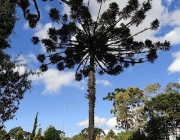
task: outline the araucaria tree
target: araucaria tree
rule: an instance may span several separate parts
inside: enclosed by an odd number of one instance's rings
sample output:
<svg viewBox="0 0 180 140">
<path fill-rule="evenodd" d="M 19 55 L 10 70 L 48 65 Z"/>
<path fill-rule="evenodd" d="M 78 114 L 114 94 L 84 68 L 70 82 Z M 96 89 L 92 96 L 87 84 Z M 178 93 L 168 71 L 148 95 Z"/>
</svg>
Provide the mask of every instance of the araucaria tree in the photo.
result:
<svg viewBox="0 0 180 140">
<path fill-rule="evenodd" d="M 66 68 L 71 69 L 75 67 L 76 71 L 75 76 L 77 81 L 81 80 L 83 76 L 88 78 L 88 88 L 89 110 L 89 140 L 94 140 L 95 138 L 93 128 L 94 130 L 94 112 L 96 96 L 95 95 L 95 73 L 103 74 L 106 73 L 110 75 L 117 75 L 130 66 L 148 61 L 153 63 L 157 57 L 157 51 L 161 50 L 166 51 L 170 49 L 170 44 L 168 41 L 162 42 L 154 42 L 148 39 L 144 41 L 138 41 L 134 39 L 135 36 L 148 30 L 155 30 L 159 28 L 159 23 L 157 19 L 148 24 L 146 28 L 135 33 L 130 33 L 130 27 L 138 27 L 146 17 L 146 13 L 151 9 L 152 0 L 147 0 L 141 4 L 140 4 L 138 0 L 129 0 L 126 6 L 120 10 L 118 4 L 115 2 L 111 2 L 106 10 L 102 12 L 102 5 L 107 0 L 97 0 L 99 7 L 97 17 L 93 19 L 92 15 L 90 12 L 90 0 L 62 0 L 62 2 L 70 8 L 70 14 L 63 14 L 56 8 L 50 9 L 49 16 L 55 23 L 61 24 L 61 28 L 49 28 L 47 38 L 43 38 L 41 41 L 46 48 L 47 53 L 38 55 L 38 60 L 43 64 L 39 67 L 43 71 L 48 71 L 48 65 L 56 65 L 57 69 L 61 71 Z M 40 41 L 38 37 L 33 37 L 32 41 L 35 45 Z"/>
</svg>

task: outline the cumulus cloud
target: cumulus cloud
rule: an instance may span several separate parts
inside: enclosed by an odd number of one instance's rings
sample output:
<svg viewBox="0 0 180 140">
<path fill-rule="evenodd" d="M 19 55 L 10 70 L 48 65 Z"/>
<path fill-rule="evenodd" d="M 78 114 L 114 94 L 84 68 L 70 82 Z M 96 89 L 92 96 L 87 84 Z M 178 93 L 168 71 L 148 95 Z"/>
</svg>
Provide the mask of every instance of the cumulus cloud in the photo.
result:
<svg viewBox="0 0 180 140">
<path fill-rule="evenodd" d="M 169 65 L 168 70 L 170 73 L 179 72 L 180 72 L 180 50 L 179 52 L 173 53 L 174 60 L 170 66 Z"/>
<path fill-rule="evenodd" d="M 102 80 L 98 79 L 97 81 L 96 79 L 96 84 L 100 84 L 104 86 L 112 86 L 111 82 L 107 80 Z"/>
<path fill-rule="evenodd" d="M 179 40 L 180 36 L 180 27 L 176 27 L 178 28 L 175 28 L 171 31 L 169 33 L 165 34 L 164 38 L 167 40 L 171 40 L 171 44 L 174 45 L 176 45 L 180 43 L 180 38 Z"/>
<path fill-rule="evenodd" d="M 37 32 L 33 35 L 39 37 L 40 39 L 48 37 L 47 34 L 48 29 L 53 27 L 53 24 L 52 23 L 48 23 L 46 24 L 43 26 L 44 25 L 40 25 L 39 29 L 37 29 Z"/>
<path fill-rule="evenodd" d="M 98 116 L 97 116 L 94 118 L 95 122 L 95 126 L 103 126 L 101 125 L 105 124 L 106 120 L 105 118 L 101 118 Z M 88 127 L 89 122 L 87 121 L 89 121 L 87 118 L 87 120 L 80 122 L 76 123 L 77 127 L 78 126 Z"/>
<path fill-rule="evenodd" d="M 106 125 L 110 128 L 115 128 L 116 124 L 117 126 L 116 119 L 115 117 L 112 118 L 108 119 L 106 123 Z"/>
<path fill-rule="evenodd" d="M 49 69 L 48 71 L 43 73 L 43 74 L 38 77 L 37 75 L 31 76 L 30 79 L 34 82 L 38 84 L 39 83 L 43 83 L 45 87 L 45 90 L 42 92 L 45 94 L 55 94 L 60 93 L 62 87 L 67 86 L 65 87 L 70 86 L 76 87 L 82 90 L 84 86 L 83 83 L 75 82 L 74 79 L 74 72 L 61 72 L 55 69 Z"/>
<path fill-rule="evenodd" d="M 52 7 L 51 6 L 47 4 L 45 7 L 45 10 L 49 12 L 49 11 Z"/>
</svg>

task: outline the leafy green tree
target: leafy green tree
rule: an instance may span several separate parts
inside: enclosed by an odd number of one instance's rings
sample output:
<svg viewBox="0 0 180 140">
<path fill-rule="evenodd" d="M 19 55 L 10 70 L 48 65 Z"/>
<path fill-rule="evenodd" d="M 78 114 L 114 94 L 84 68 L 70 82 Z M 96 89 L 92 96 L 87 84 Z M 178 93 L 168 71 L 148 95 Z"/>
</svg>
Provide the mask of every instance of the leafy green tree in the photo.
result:
<svg viewBox="0 0 180 140">
<path fill-rule="evenodd" d="M 49 126 L 44 133 L 44 140 L 60 140 L 60 134 L 58 130 L 56 130 L 56 128 L 52 126 Z"/>
<path fill-rule="evenodd" d="M 119 89 L 115 89 L 115 92 L 109 93 L 108 94 L 104 99 L 104 100 L 108 100 L 113 101 L 113 103 L 114 109 L 111 110 L 111 114 L 112 112 L 115 116 L 117 120 L 117 127 L 118 127 L 125 130 L 126 131 L 130 129 L 131 130 L 136 130 L 138 127 L 140 123 L 141 120 L 142 122 L 142 117 L 141 119 L 140 114 L 142 110 L 143 95 L 143 90 L 141 90 L 137 87 L 129 87 L 126 89 L 122 89 L 124 88 Z"/>
<path fill-rule="evenodd" d="M 71 139 L 72 140 L 87 140 L 83 138 L 85 137 L 81 134 L 76 134 L 78 135 L 74 135 Z"/>
<path fill-rule="evenodd" d="M 144 94 L 144 98 L 145 100 L 149 100 L 156 96 L 158 94 L 159 94 L 161 86 L 159 83 L 153 83 L 155 84 L 148 85 L 146 86 L 144 91 L 145 93 Z"/>
<path fill-rule="evenodd" d="M 23 128 L 19 126 L 17 127 L 15 127 L 11 129 L 8 133 L 11 137 L 13 139 L 15 139 L 15 137 L 17 133 L 19 130 L 23 130 Z"/>
<path fill-rule="evenodd" d="M 94 130 L 94 134 L 96 139 L 100 139 L 101 136 L 105 136 L 105 132 L 100 128 L 95 127 Z M 81 130 L 80 135 L 81 133 L 81 135 L 84 139 L 88 139 L 88 128 L 83 128 L 85 129 Z"/>
<path fill-rule="evenodd" d="M 91 9 L 89 5 L 91 1 L 89 0 L 88 3 L 84 0 L 62 0 L 70 9 L 70 15 L 66 14 L 62 15 L 57 8 L 50 9 L 49 15 L 52 21 L 62 25 L 60 28 L 49 28 L 48 33 L 48 38 L 41 39 L 41 41 L 46 48 L 47 53 L 38 55 L 38 60 L 43 64 L 39 67 L 43 72 L 48 70 L 48 65 L 56 65 L 57 69 L 61 71 L 66 68 L 70 69 L 76 67 L 76 72 L 75 76 L 77 81 L 81 80 L 83 76 L 88 78 L 88 94 L 87 98 L 89 99 L 89 140 L 95 140 L 94 129 L 94 112 L 96 96 L 95 81 L 95 73 L 97 72 L 101 75 L 105 73 L 112 75 L 119 75 L 124 69 L 137 64 L 149 61 L 149 62 L 153 63 L 157 57 L 157 53 L 159 50 L 166 51 L 170 49 L 170 44 L 168 41 L 162 42 L 153 42 L 147 38 L 145 41 L 138 41 L 134 39 L 134 37 L 148 30 L 155 30 L 159 28 L 159 23 L 157 19 L 151 22 L 149 26 L 138 32 L 131 33 L 130 28 L 131 26 L 138 27 L 146 17 L 146 13 L 152 8 L 151 0 L 146 1 L 141 4 L 138 0 L 129 0 L 126 6 L 121 8 L 121 10 L 116 2 L 111 2 L 106 10 L 102 12 L 102 5 L 107 0 L 97 0 L 99 7 L 99 11 L 96 19 L 93 19 L 89 9 Z M 38 37 L 33 37 L 32 41 L 35 45 L 40 41 Z M 45 59 L 49 59 L 49 62 Z"/>
<path fill-rule="evenodd" d="M 4 122 L 8 120 L 13 118 L 15 113 L 18 109 L 19 108 L 20 100 L 24 98 L 24 93 L 31 88 L 31 82 L 28 78 L 28 77 L 31 73 L 31 71 L 29 71 L 25 70 L 25 72 L 21 74 L 19 68 L 24 65 L 21 65 L 18 60 L 19 59 L 12 60 L 11 56 L 6 53 L 5 51 L 6 49 L 11 47 L 9 43 L 10 41 L 9 36 L 12 34 L 15 23 L 18 20 L 15 16 L 15 5 L 12 0 L 0 0 L 0 19 L 1 17 L 0 26 L 0 130 L 3 126 Z"/>
<path fill-rule="evenodd" d="M 122 132 L 117 134 L 117 140 L 129 140 L 129 139 L 131 136 L 133 132 L 131 131 L 127 131 L 123 132 L 122 130 Z"/>
<path fill-rule="evenodd" d="M 23 134 L 24 136 L 24 131 L 21 129 L 19 129 L 16 134 L 15 136 L 15 140 L 23 140 L 24 138 Z"/>
<path fill-rule="evenodd" d="M 180 123 L 180 94 L 176 92 L 172 92 L 170 93 L 166 93 L 158 95 L 155 97 L 150 101 L 145 104 L 145 111 L 148 112 L 150 119 L 151 122 L 154 117 L 156 121 L 158 118 L 161 119 L 161 123 L 160 124 L 156 122 L 154 124 L 160 125 L 159 127 L 161 126 L 166 130 L 163 130 L 163 131 L 172 135 L 178 136 L 177 135 L 177 130 Z M 147 129 L 149 128 L 151 127 L 147 127 Z M 165 126 L 162 126 L 163 124 Z"/>
<path fill-rule="evenodd" d="M 1 131 L 0 129 L 0 140 L 5 140 L 5 137 L 7 133 L 6 130 L 2 129 Z"/>
<path fill-rule="evenodd" d="M 39 128 L 37 133 L 33 138 L 33 140 L 43 140 L 44 138 L 41 133 L 42 133 L 42 128 Z"/>
<path fill-rule="evenodd" d="M 111 129 L 110 130 L 106 136 L 105 135 L 105 140 L 110 140 L 113 139 L 111 138 L 116 139 L 116 135 L 114 131 Z"/>
<path fill-rule="evenodd" d="M 37 111 L 36 116 L 34 122 L 32 133 L 30 135 L 30 140 L 33 140 L 34 135 L 35 137 L 36 131 L 38 120 L 38 113 Z"/>
<path fill-rule="evenodd" d="M 169 138 L 169 134 L 167 125 L 164 117 L 160 117 L 159 116 L 155 117 L 151 117 L 149 121 L 148 120 L 145 126 L 144 131 L 144 132 L 146 135 L 147 140 L 155 139 L 158 140 L 166 139 L 168 140 Z"/>
<path fill-rule="evenodd" d="M 144 132 L 143 132 L 139 130 L 132 132 L 132 134 L 128 140 L 152 140 L 153 138 L 151 137 L 147 138 Z M 156 139 L 157 140 L 163 140 L 161 139 Z M 154 139 L 154 140 L 155 140 L 155 139 Z"/>
</svg>

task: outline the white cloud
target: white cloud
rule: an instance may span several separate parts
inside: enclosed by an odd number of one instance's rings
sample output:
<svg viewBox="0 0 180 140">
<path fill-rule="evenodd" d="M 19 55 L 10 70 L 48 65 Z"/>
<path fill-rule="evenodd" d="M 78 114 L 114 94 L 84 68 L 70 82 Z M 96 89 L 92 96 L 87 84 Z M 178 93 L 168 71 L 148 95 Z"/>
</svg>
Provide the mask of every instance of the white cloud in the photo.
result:
<svg viewBox="0 0 180 140">
<path fill-rule="evenodd" d="M 52 7 L 50 5 L 46 5 L 45 8 L 45 10 L 49 12 L 49 11 Z"/>
<path fill-rule="evenodd" d="M 172 45 L 175 45 L 180 43 L 180 27 L 176 27 L 178 28 L 175 28 L 164 36 L 165 40 L 170 40 Z"/>
<path fill-rule="evenodd" d="M 43 26 L 42 25 L 38 28 L 40 29 L 37 29 L 37 32 L 33 35 L 39 37 L 40 39 L 49 37 L 47 35 L 47 33 L 48 29 L 53 27 L 53 24 L 52 23 L 48 23 Z"/>
<path fill-rule="evenodd" d="M 27 21 L 23 26 L 23 30 L 24 28 L 25 30 L 29 29 L 29 25 Z"/>
<path fill-rule="evenodd" d="M 103 80 L 96 80 L 96 84 L 100 84 L 104 86 L 111 86 L 113 85 L 109 82 L 111 81 Z"/>
<path fill-rule="evenodd" d="M 15 68 L 14 71 L 18 71 L 20 75 L 24 74 L 26 70 L 25 66 L 19 66 Z"/>
<path fill-rule="evenodd" d="M 88 123 L 89 125 L 88 120 L 87 118 L 87 120 L 80 122 L 76 123 L 77 127 L 78 126 L 88 127 Z"/>
<path fill-rule="evenodd" d="M 168 67 L 168 71 L 172 73 L 176 72 L 180 72 L 180 50 L 179 52 L 173 53 L 174 60 L 170 66 Z"/>
<path fill-rule="evenodd" d="M 115 128 L 116 124 L 117 126 L 116 118 L 114 117 L 109 119 L 108 120 L 106 123 L 106 125 L 110 128 Z"/>
<path fill-rule="evenodd" d="M 74 72 L 61 72 L 55 69 L 48 69 L 48 71 L 43 73 L 43 74 L 38 77 L 37 75 L 33 76 L 30 77 L 31 80 L 38 84 L 39 83 L 43 83 L 45 87 L 45 89 L 43 93 L 46 94 L 51 94 L 60 93 L 62 87 L 64 86 L 68 87 L 66 86 L 71 86 L 81 89 L 81 90 L 84 89 L 84 82 L 78 82 L 74 81 L 75 75 L 74 77 Z"/>
<path fill-rule="evenodd" d="M 101 118 L 98 116 L 97 116 L 94 118 L 95 122 L 95 126 L 102 126 L 106 121 L 106 119 L 105 118 Z M 86 120 L 75 124 L 78 126 L 88 127 L 89 121 L 88 123 L 89 120 L 88 119 Z"/>
<path fill-rule="evenodd" d="M 31 53 L 27 55 L 28 62 L 29 61 L 37 63 L 38 61 L 37 60 L 37 56 L 36 58 L 35 54 Z"/>
</svg>

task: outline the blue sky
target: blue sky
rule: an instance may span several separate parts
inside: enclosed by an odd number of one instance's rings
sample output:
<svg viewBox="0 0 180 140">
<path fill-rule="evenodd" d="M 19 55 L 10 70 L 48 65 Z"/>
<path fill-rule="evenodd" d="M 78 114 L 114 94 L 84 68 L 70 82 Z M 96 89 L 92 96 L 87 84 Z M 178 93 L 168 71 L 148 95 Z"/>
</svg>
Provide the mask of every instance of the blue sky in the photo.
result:
<svg viewBox="0 0 180 140">
<path fill-rule="evenodd" d="M 105 130 L 106 132 L 111 129 L 119 131 L 114 127 L 116 123 L 114 118 L 110 111 L 113 107 L 111 102 L 101 99 L 106 96 L 108 92 L 112 92 L 116 88 L 126 88 L 129 86 L 137 86 L 143 89 L 149 84 L 160 83 L 163 87 L 170 82 L 180 82 L 180 47 L 179 49 L 180 41 L 180 18 L 178 18 L 180 14 L 180 0 L 153 0 L 153 9 L 149 11 L 146 19 L 138 29 L 132 27 L 132 32 L 136 32 L 141 29 L 148 26 L 153 19 L 158 18 L 161 23 L 161 27 L 157 32 L 148 31 L 136 37 L 137 40 L 144 40 L 148 38 L 154 41 L 161 40 L 167 40 L 171 41 L 173 48 L 167 52 L 158 52 L 158 58 L 153 64 L 147 63 L 137 65 L 124 70 L 124 72 L 117 76 L 112 76 L 104 75 L 102 76 L 96 75 L 97 82 L 96 91 L 97 95 L 95 113 L 95 125 Z M 85 97 L 87 90 L 87 79 L 85 78 L 80 82 L 74 81 L 74 74 L 75 70 L 67 70 L 60 72 L 53 67 L 52 67 L 40 77 L 35 76 L 30 78 L 32 81 L 33 88 L 25 94 L 24 99 L 21 101 L 20 108 L 17 112 L 15 118 L 5 123 L 6 129 L 8 131 L 12 128 L 20 126 L 26 131 L 32 131 L 35 116 L 36 112 L 39 112 L 38 121 L 39 126 L 45 131 L 48 126 L 52 125 L 61 130 L 63 129 L 63 119 L 65 116 L 64 129 L 66 133 L 66 136 L 72 136 L 79 133 L 84 128 L 88 126 L 88 101 Z M 34 46 L 30 41 L 32 36 L 35 35 L 41 38 L 45 37 L 46 35 L 47 28 L 52 27 L 56 27 L 60 26 L 51 22 L 47 16 L 47 11 L 50 7 L 57 6 L 58 1 L 54 2 L 47 2 L 45 3 L 38 1 L 41 13 L 41 19 L 37 28 L 33 29 L 28 28 L 27 23 L 23 18 L 22 13 L 20 9 L 17 10 L 17 14 L 20 19 L 17 23 L 15 29 L 16 34 L 11 37 L 12 43 L 12 48 L 6 51 L 15 56 L 21 52 L 22 53 L 20 57 L 24 62 L 28 64 L 28 68 L 36 70 L 38 69 L 39 63 L 36 59 L 36 55 L 44 51 L 44 47 L 42 45 Z M 90 9 L 95 19 L 96 17 L 99 6 L 94 0 L 90 0 Z M 118 0 L 114 0 L 122 7 L 126 4 Z M 65 6 L 61 8 L 62 12 L 67 12 L 68 8 Z M 108 3 L 105 3 L 102 10 L 107 8 Z M 66 111 L 64 114 L 64 107 Z M 73 103 L 69 102 L 73 101 Z"/>
</svg>

